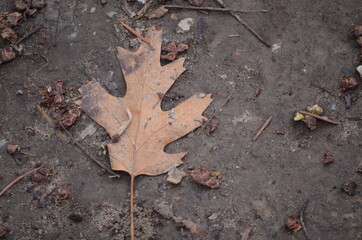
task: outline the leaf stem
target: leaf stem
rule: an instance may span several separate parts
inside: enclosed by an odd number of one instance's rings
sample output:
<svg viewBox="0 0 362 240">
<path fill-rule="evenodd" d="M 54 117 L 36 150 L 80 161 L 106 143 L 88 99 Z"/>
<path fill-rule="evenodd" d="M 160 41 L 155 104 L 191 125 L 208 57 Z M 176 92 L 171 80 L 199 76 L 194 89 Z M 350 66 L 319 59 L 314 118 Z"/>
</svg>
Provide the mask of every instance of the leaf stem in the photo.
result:
<svg viewBox="0 0 362 240">
<path fill-rule="evenodd" d="M 130 222 L 131 220 L 130 226 L 130 230 L 131 240 L 134 240 L 134 181 L 135 177 L 132 175 L 131 174 L 130 189 Z"/>
</svg>

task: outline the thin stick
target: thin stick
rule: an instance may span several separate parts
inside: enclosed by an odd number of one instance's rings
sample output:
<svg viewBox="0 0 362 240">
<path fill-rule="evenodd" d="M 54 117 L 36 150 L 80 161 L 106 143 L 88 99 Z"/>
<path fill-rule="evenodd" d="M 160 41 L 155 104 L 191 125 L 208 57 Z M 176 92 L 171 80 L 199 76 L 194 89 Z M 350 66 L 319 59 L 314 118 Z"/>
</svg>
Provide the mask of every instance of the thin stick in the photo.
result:
<svg viewBox="0 0 362 240">
<path fill-rule="evenodd" d="M 300 213 L 300 220 L 304 234 L 305 234 L 307 240 L 309 240 L 309 237 L 308 232 L 306 226 L 304 222 L 304 213 L 308 204 L 309 200 L 307 200 L 303 205 L 303 206 Z"/>
<path fill-rule="evenodd" d="M 197 135 L 201 130 L 205 129 L 205 128 L 209 123 L 215 116 L 216 114 L 213 115 L 213 116 L 208 119 L 196 133 Z M 219 108 L 218 111 L 219 111 L 232 99 L 233 93 L 231 94 L 227 97 L 223 103 Z"/>
<path fill-rule="evenodd" d="M 322 121 L 332 124 L 338 125 L 339 123 L 329 119 L 327 117 L 321 116 L 305 111 L 299 111 L 299 113 L 310 116 Z"/>
<path fill-rule="evenodd" d="M 135 177 L 132 175 L 131 174 L 130 189 L 130 222 L 131 220 L 130 226 L 130 230 L 131 240 L 134 240 L 134 181 Z"/>
<path fill-rule="evenodd" d="M 123 26 L 129 31 L 135 35 L 144 42 L 150 45 L 151 45 L 150 41 L 146 39 L 146 38 L 141 35 L 136 31 L 128 25 L 121 20 L 120 19 L 120 24 Z"/>
<path fill-rule="evenodd" d="M 32 53 L 30 54 L 38 56 L 44 59 L 46 63 L 41 67 L 31 74 L 30 75 L 30 76 L 34 76 L 35 75 L 45 68 L 47 65 L 48 67 L 49 61 L 44 55 L 43 55 L 39 53 Z"/>
<path fill-rule="evenodd" d="M 8 184 L 0 193 L 0 197 L 13 186 L 21 180 L 32 173 L 43 167 L 45 165 L 43 165 L 39 167 L 23 174 L 18 177 Z"/>
<path fill-rule="evenodd" d="M 29 30 L 31 31 L 25 33 L 22 38 L 21 38 L 14 44 L 15 46 L 19 44 L 28 38 L 35 33 L 39 31 L 42 27 L 37 27 L 39 28 L 36 28 L 32 30 Z"/>
<path fill-rule="evenodd" d="M 182 9 L 195 10 L 202 10 L 213 11 L 230 12 L 250 13 L 257 12 L 262 12 L 264 13 L 268 11 L 266 10 L 248 10 L 242 9 L 244 10 L 239 10 L 224 8 L 203 7 L 182 6 L 176 5 L 163 5 L 163 7 L 168 8 Z"/>
<path fill-rule="evenodd" d="M 37 105 L 37 107 L 39 111 L 43 117 L 48 123 L 49 125 L 53 127 L 55 126 L 55 122 L 53 120 L 46 112 L 41 106 Z M 57 129 L 55 130 L 57 137 L 63 141 L 67 141 L 67 138 L 65 134 L 64 134 L 59 130 Z"/>
<path fill-rule="evenodd" d="M 256 141 L 261 134 L 269 124 L 272 119 L 272 116 L 270 116 L 265 122 L 255 135 L 252 140 L 252 141 Z"/>
<path fill-rule="evenodd" d="M 335 97 L 338 98 L 338 94 L 327 88 L 320 85 L 316 84 L 310 82 L 310 85 L 317 88 L 329 93 L 330 94 Z"/>
<path fill-rule="evenodd" d="M 119 178 L 122 177 L 118 174 L 114 172 L 109 168 L 99 161 L 88 152 L 80 143 L 73 138 L 72 137 L 69 132 L 59 120 L 59 124 L 66 133 L 67 134 L 69 139 L 71 143 L 78 147 L 83 153 L 84 154 L 95 163 L 100 167 L 112 175 L 111 177 L 115 177 Z"/>
<path fill-rule="evenodd" d="M 248 30 L 261 42 L 266 46 L 270 48 L 272 46 L 264 40 L 255 30 L 251 27 L 238 15 L 234 12 L 228 12 L 235 18 Z M 222 8 L 226 8 L 226 6 L 223 2 L 222 0 L 216 0 L 220 5 Z"/>
</svg>

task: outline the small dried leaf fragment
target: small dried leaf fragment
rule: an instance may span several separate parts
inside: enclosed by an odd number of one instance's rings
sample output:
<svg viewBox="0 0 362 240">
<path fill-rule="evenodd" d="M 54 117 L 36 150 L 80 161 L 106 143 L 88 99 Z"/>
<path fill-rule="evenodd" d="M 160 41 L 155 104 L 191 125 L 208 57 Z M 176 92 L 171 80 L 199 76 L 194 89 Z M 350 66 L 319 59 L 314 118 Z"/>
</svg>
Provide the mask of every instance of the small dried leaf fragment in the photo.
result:
<svg viewBox="0 0 362 240">
<path fill-rule="evenodd" d="M 189 219 L 184 219 L 183 221 L 182 219 L 182 224 L 192 233 L 199 234 L 198 225 L 193 221 Z"/>
<path fill-rule="evenodd" d="M 190 174 L 194 181 L 210 188 L 219 188 L 221 183 L 222 176 L 220 172 L 215 171 L 211 171 L 207 169 L 203 168 L 199 168 L 201 169 L 197 169 L 189 171 Z"/>
<path fill-rule="evenodd" d="M 330 153 L 326 152 L 322 155 L 324 156 L 323 164 L 326 165 L 327 165 L 333 162 L 334 161 L 333 157 Z"/>
<path fill-rule="evenodd" d="M 170 170 L 168 173 L 167 181 L 173 184 L 179 184 L 182 180 L 182 178 L 186 176 L 186 173 L 183 172 L 179 170 L 175 167 L 171 169 Z"/>
<path fill-rule="evenodd" d="M 58 128 L 62 128 L 62 124 L 65 128 L 68 128 L 73 125 L 75 124 L 75 123 L 81 115 L 81 110 L 77 108 L 71 108 L 73 109 L 68 109 L 63 115 L 55 114 L 54 113 L 53 117 L 56 121 L 57 126 Z"/>
<path fill-rule="evenodd" d="M 61 80 L 57 80 L 45 87 L 45 90 L 41 91 L 42 96 L 43 94 L 43 99 L 40 104 L 41 106 L 49 108 L 62 108 L 66 106 L 65 100 L 65 96 L 64 96 L 66 92 L 64 86 L 64 82 Z"/>
<path fill-rule="evenodd" d="M 289 232 L 297 232 L 301 230 L 302 228 L 302 224 L 300 220 L 295 216 L 290 216 L 287 221 L 285 225 L 286 230 Z"/>
<path fill-rule="evenodd" d="M 357 186 L 356 182 L 352 181 L 347 181 L 341 185 L 341 190 L 351 196 L 354 196 L 356 194 L 356 190 Z"/>
<path fill-rule="evenodd" d="M 54 192 L 55 199 L 57 203 L 60 203 L 70 198 L 72 194 L 70 190 L 66 189 L 58 189 L 58 190 Z"/>
<path fill-rule="evenodd" d="M 1 30 L 0 31 L 0 36 L 4 39 L 8 39 L 13 43 L 15 43 L 18 37 L 17 36 L 15 32 L 10 28 L 6 28 Z"/>
<path fill-rule="evenodd" d="M 34 183 L 38 184 L 42 184 L 49 183 L 51 181 L 49 177 L 52 175 L 52 170 L 51 168 L 43 167 L 39 169 L 36 172 L 31 175 L 31 181 Z"/>
<path fill-rule="evenodd" d="M 4 47 L 0 52 L 0 62 L 6 62 L 10 61 L 14 59 L 16 55 L 15 52 L 14 52 L 12 47 L 8 46 L 6 47 Z"/>
<path fill-rule="evenodd" d="M 340 86 L 343 91 L 345 91 L 353 89 L 357 87 L 358 86 L 358 82 L 357 81 L 354 77 L 350 76 L 343 76 L 343 81 L 342 79 L 341 84 Z"/>
<path fill-rule="evenodd" d="M 189 0 L 190 5 L 198 7 L 202 6 L 204 2 L 204 0 Z"/>
<path fill-rule="evenodd" d="M 0 238 L 4 238 L 10 234 L 10 230 L 7 226 L 0 224 Z"/>
<path fill-rule="evenodd" d="M 215 117 L 212 117 L 210 121 L 208 123 L 206 127 L 207 131 L 208 136 L 209 135 L 214 132 L 217 128 L 219 124 L 219 120 Z"/>
<path fill-rule="evenodd" d="M 178 55 L 179 54 L 184 52 L 189 49 L 188 45 L 174 42 L 170 42 L 165 46 L 162 47 L 162 51 L 166 54 L 161 55 L 161 58 L 164 59 L 171 61 L 174 61 Z"/>
<path fill-rule="evenodd" d="M 157 19 L 163 17 L 168 11 L 169 10 L 164 7 L 165 6 L 160 6 L 160 7 L 144 15 L 149 19 Z"/>
<path fill-rule="evenodd" d="M 350 33 L 350 36 L 357 38 L 361 36 L 362 36 L 362 25 L 358 26 L 357 26 L 352 29 Z"/>
<path fill-rule="evenodd" d="M 13 27 L 13 26 L 17 25 L 19 20 L 22 19 L 22 14 L 18 12 L 15 12 L 11 13 L 5 13 L 1 14 L 0 12 L 0 28 Z"/>
</svg>

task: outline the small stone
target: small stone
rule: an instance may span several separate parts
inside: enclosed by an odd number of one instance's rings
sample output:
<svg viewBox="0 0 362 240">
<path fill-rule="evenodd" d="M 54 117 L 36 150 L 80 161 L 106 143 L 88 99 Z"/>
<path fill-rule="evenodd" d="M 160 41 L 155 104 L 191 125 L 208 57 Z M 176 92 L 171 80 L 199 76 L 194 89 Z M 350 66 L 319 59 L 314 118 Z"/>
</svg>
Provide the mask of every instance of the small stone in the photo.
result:
<svg viewBox="0 0 362 240">
<path fill-rule="evenodd" d="M 358 72 L 361 78 L 362 78 L 362 65 L 358 66 L 356 69 Z"/>
<path fill-rule="evenodd" d="M 117 12 L 113 11 L 109 11 L 111 12 L 107 12 L 106 15 L 110 18 L 112 18 L 117 15 Z"/>
<path fill-rule="evenodd" d="M 348 181 L 344 183 L 341 186 L 341 190 L 351 196 L 354 196 L 356 194 L 356 190 L 357 186 L 356 182 L 352 181 Z"/>
<path fill-rule="evenodd" d="M 6 148 L 8 153 L 12 155 L 13 154 L 19 150 L 19 146 L 17 145 L 12 144 L 8 144 Z"/>
<path fill-rule="evenodd" d="M 183 172 L 179 170 L 175 167 L 171 169 L 170 169 L 168 173 L 167 182 L 169 182 L 173 184 L 179 184 L 182 180 L 182 178 L 186 176 L 186 173 Z"/>
<path fill-rule="evenodd" d="M 21 90 L 17 90 L 16 94 L 19 95 L 23 95 L 23 91 Z"/>
<path fill-rule="evenodd" d="M 94 13 L 96 11 L 96 7 L 92 7 L 90 11 L 90 13 Z"/>
<path fill-rule="evenodd" d="M 202 92 L 197 92 L 196 95 L 197 98 L 203 98 L 207 96 L 208 95 Z"/>
<path fill-rule="evenodd" d="M 182 20 L 181 20 L 178 25 L 177 28 L 177 33 L 184 33 L 190 31 L 191 27 L 195 22 L 196 21 L 192 18 L 187 18 Z"/>
<path fill-rule="evenodd" d="M 101 0 L 101 5 L 103 6 L 107 4 L 108 2 L 108 0 Z"/>
<path fill-rule="evenodd" d="M 207 218 L 211 221 L 214 220 L 215 220 L 219 217 L 219 213 L 214 213 L 212 214 Z"/>
</svg>

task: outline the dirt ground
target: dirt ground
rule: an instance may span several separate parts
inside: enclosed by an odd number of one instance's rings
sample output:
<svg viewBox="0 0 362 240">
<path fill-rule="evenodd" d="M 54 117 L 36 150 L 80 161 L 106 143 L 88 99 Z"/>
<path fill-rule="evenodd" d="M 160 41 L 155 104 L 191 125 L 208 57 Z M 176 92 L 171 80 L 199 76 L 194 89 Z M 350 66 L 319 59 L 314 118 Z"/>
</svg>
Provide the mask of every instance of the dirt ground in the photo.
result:
<svg viewBox="0 0 362 240">
<path fill-rule="evenodd" d="M 148 27 L 159 24 L 164 30 L 164 41 L 193 42 L 192 48 L 185 54 L 187 71 L 179 78 L 169 92 L 184 96 L 178 100 L 162 102 L 163 109 L 168 110 L 196 92 L 212 93 L 214 101 L 203 115 L 207 117 L 216 116 L 220 122 L 218 129 L 209 136 L 203 131 L 199 134 L 194 132 L 166 147 L 168 153 L 189 152 L 179 169 L 186 172 L 190 169 L 202 167 L 219 171 L 223 174 L 221 189 L 209 189 L 196 184 L 188 175 L 178 186 L 167 183 L 165 175 L 155 177 L 141 176 L 136 179 L 136 239 L 249 239 L 256 240 L 279 239 L 307 239 L 302 231 L 289 235 L 283 226 L 290 215 L 298 215 L 305 201 L 309 199 L 304 218 L 310 239 L 362 239 L 362 176 L 355 171 L 362 162 L 362 120 L 362 103 L 360 98 L 347 110 L 343 96 L 361 97 L 361 88 L 343 94 L 339 89 L 343 67 L 347 67 L 358 78 L 354 70 L 359 64 L 357 43 L 347 35 L 351 28 L 362 23 L 362 2 L 351 0 L 336 1 L 246 0 L 240 1 L 224 0 L 228 7 L 238 9 L 267 9 L 269 13 L 246 13 L 241 16 L 275 47 L 268 49 L 227 13 L 215 13 L 205 14 L 194 11 L 172 10 L 159 20 L 131 19 L 124 11 L 122 1 L 110 0 L 102 7 L 99 0 L 76 1 L 69 0 L 48 0 L 48 6 L 16 28 L 20 34 L 33 24 L 44 26 L 41 30 L 22 43 L 25 52 L 40 53 L 49 60 L 49 65 L 31 78 L 32 73 L 45 63 L 39 56 L 23 56 L 0 66 L 0 140 L 17 144 L 34 154 L 18 164 L 6 151 L 5 145 L 0 147 L 0 189 L 20 174 L 30 170 L 42 163 L 54 169 L 50 184 L 34 185 L 27 176 L 0 198 L 0 223 L 12 230 L 6 239 L 129 239 L 129 176 L 123 173 L 120 179 L 110 178 L 74 146 L 57 138 L 53 127 L 48 124 L 36 107 L 43 97 L 38 92 L 54 80 L 64 80 L 71 97 L 77 97 L 77 89 L 94 77 L 115 96 L 124 96 L 126 88 L 120 68 L 115 56 L 117 45 L 135 52 L 140 41 L 118 24 L 117 18 L 123 19 L 131 26 L 144 34 Z M 107 156 L 102 155 L 99 145 L 111 142 L 105 131 L 84 114 L 69 132 L 103 163 L 109 164 Z M 293 121 L 293 113 L 312 104 L 318 104 L 324 108 L 326 115 L 340 123 L 336 126 L 321 122 L 315 131 L 310 131 L 301 123 Z M 195 23 L 188 33 L 177 34 L 175 30 L 179 21 L 188 17 L 195 18 Z M 71 198 L 61 203 L 55 201 L 52 192 L 60 188 L 72 190 Z M 357 195 L 350 196 L 340 190 L 340 185 L 347 181 L 356 181 Z M 274 119 L 255 143 L 250 140 L 269 115 Z M 177 219 L 189 219 L 196 223 L 201 234 L 190 233 Z M 11 11 L 14 1 L 0 1 L 0 12 Z M 324 151 L 332 154 L 335 161 L 326 167 L 322 163 Z M 136 1 L 127 1 L 132 11 L 137 11 L 143 6 Z M 330 89 L 341 96 L 334 95 L 315 87 L 311 83 Z M 68 218 L 73 214 L 82 216 L 82 222 L 74 222 Z M 219 111 L 221 105 L 230 94 L 233 98 Z M 187 4 L 186 0 L 173 0 L 169 4 Z M 217 7 L 216 1 L 207 0 L 204 5 Z M 38 41 L 44 35 L 49 41 L 42 46 Z M 285 130 L 285 135 L 277 135 L 276 130 Z M 33 134 L 26 129 L 30 126 L 35 127 Z M 257 89 L 262 89 L 260 96 L 254 96 Z M 238 33 L 239 37 L 228 37 Z M 83 139 L 85 133 L 91 133 Z"/>
</svg>

